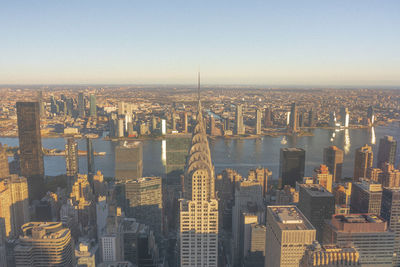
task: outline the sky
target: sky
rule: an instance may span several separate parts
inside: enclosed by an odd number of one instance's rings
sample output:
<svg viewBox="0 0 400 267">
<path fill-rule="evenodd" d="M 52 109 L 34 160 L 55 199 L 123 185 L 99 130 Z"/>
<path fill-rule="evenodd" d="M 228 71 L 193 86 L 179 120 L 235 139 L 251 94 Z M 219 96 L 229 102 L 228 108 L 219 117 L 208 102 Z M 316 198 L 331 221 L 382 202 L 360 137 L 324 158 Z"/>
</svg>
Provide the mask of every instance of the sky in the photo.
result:
<svg viewBox="0 0 400 267">
<path fill-rule="evenodd" d="M 197 70 L 201 70 L 203 84 L 240 84 L 312 86 L 400 86 L 400 0 L 337 0 L 333 1 L 311 0 L 254 1 L 250 0 L 184 0 L 180 1 L 168 0 L 120 0 L 107 1 L 99 0 L 5 0 L 0 2 L 0 84 L 191 84 L 196 82 Z"/>
</svg>

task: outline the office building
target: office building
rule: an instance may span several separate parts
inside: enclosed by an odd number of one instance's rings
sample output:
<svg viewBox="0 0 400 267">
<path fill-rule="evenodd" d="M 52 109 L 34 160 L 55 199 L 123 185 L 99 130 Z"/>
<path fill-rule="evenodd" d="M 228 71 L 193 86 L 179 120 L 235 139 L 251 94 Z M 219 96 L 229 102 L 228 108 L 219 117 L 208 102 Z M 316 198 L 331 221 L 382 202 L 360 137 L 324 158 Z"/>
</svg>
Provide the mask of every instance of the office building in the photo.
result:
<svg viewBox="0 0 400 267">
<path fill-rule="evenodd" d="M 80 118 L 84 118 L 85 116 L 85 102 L 84 95 L 81 91 L 78 95 L 78 110 L 79 116 Z"/>
<path fill-rule="evenodd" d="M 368 168 L 367 173 L 367 178 L 376 182 L 382 183 L 383 177 L 384 174 L 382 169 L 378 168 Z"/>
<path fill-rule="evenodd" d="M 367 213 L 380 214 L 382 195 L 382 185 L 370 180 L 364 179 L 359 182 L 353 183 L 350 204 L 350 213 Z"/>
<path fill-rule="evenodd" d="M 281 148 L 280 153 L 279 177 L 281 180 L 281 188 L 286 185 L 289 185 L 295 188 L 296 182 L 301 182 L 304 176 L 305 162 L 305 150 L 301 148 Z"/>
<path fill-rule="evenodd" d="M 333 215 L 331 220 L 327 220 L 326 223 L 324 233 L 324 244 L 336 244 L 340 246 L 347 246 L 350 244 L 357 250 L 360 256 L 360 262 L 361 266 L 378 266 L 387 267 L 392 266 L 395 236 L 394 232 L 390 231 L 386 221 L 378 215 L 374 214 L 351 214 L 347 215 Z"/>
<path fill-rule="evenodd" d="M 260 135 L 262 132 L 262 123 L 261 125 L 262 115 L 261 110 L 257 108 L 256 111 L 256 122 L 255 133 L 256 135 Z"/>
<path fill-rule="evenodd" d="M 0 262 L 5 266 L 3 267 L 8 267 L 7 254 L 7 249 L 6 236 L 5 231 L 4 218 L 0 217 Z"/>
<path fill-rule="evenodd" d="M 9 176 L 10 172 L 9 173 L 9 168 L 8 157 L 6 151 L 6 147 L 4 146 L 0 143 L 0 178 L 4 178 Z"/>
<path fill-rule="evenodd" d="M 28 189 L 28 183 L 26 178 L 15 175 L 11 175 L 6 181 L 7 184 L 10 191 L 11 203 L 10 201 L 11 207 L 11 235 L 15 237 L 19 235 L 21 230 L 21 226 L 26 223 L 30 220 L 29 200 Z"/>
<path fill-rule="evenodd" d="M 163 203 L 162 198 L 162 182 L 161 177 L 147 177 L 143 178 L 121 181 L 123 187 L 124 187 L 126 203 L 125 206 L 126 214 L 130 217 L 135 218 L 140 223 L 148 225 L 154 232 L 158 238 L 161 236 Z"/>
<path fill-rule="evenodd" d="M 314 171 L 314 175 L 313 177 L 314 183 L 322 185 L 326 190 L 332 193 L 333 181 L 333 176 L 329 171 L 327 166 L 322 164 L 321 164 L 319 168 L 315 168 Z"/>
<path fill-rule="evenodd" d="M 271 186 L 272 173 L 268 168 L 264 168 L 258 167 L 260 168 L 252 169 L 250 170 L 248 174 L 248 180 L 254 181 L 258 181 L 262 187 L 263 197 L 266 197 L 267 193 L 268 193 Z"/>
<path fill-rule="evenodd" d="M 333 181 L 337 183 L 341 181 L 342 175 L 342 171 L 344 155 L 344 151 L 335 146 L 331 146 L 329 147 L 324 149 L 323 157 L 323 161 L 326 166 L 327 166 L 329 171 L 333 176 Z"/>
<path fill-rule="evenodd" d="M 395 233 L 395 243 L 394 250 L 395 256 L 393 262 L 393 266 L 400 266 L 400 208 L 399 210 L 400 204 L 400 188 L 383 188 L 382 198 L 381 213 L 382 218 L 386 220 L 390 229 Z"/>
<path fill-rule="evenodd" d="M 78 146 L 77 142 L 72 138 L 68 138 L 65 147 L 65 156 L 66 168 L 67 182 L 68 190 L 70 190 L 72 185 L 74 182 L 78 174 L 79 170 Z"/>
<path fill-rule="evenodd" d="M 49 266 L 53 267 L 58 266 L 62 267 L 67 266 L 74 266 L 75 262 L 74 249 L 74 243 L 71 237 L 70 229 L 63 227 L 61 222 L 31 222 L 23 225 L 22 230 L 23 234 L 19 237 L 19 244 L 14 249 L 16 267 L 35 266 Z"/>
<path fill-rule="evenodd" d="M 299 132 L 299 119 L 298 112 L 297 108 L 296 103 L 292 103 L 291 108 L 289 120 L 289 129 L 292 133 L 296 133 Z"/>
<path fill-rule="evenodd" d="M 236 107 L 236 111 L 235 124 L 236 122 L 235 134 L 240 135 L 246 134 L 245 133 L 245 127 L 243 119 L 243 106 L 242 104 L 238 104 Z"/>
<path fill-rule="evenodd" d="M 394 136 L 384 136 L 384 137 L 380 139 L 379 144 L 378 156 L 377 161 L 377 167 L 383 169 L 385 165 L 385 163 L 388 163 L 395 166 L 396 160 L 397 141 L 392 137 Z"/>
<path fill-rule="evenodd" d="M 312 224 L 307 219 L 297 208 L 296 206 L 291 205 L 287 206 L 267 206 L 267 221 L 266 246 L 265 267 L 278 267 L 282 266 L 289 267 L 297 267 L 299 264 L 308 246 L 314 242 L 316 238 L 316 231 Z"/>
<path fill-rule="evenodd" d="M 184 173 L 184 187 L 183 198 L 180 203 L 180 227 L 179 231 L 180 267 L 199 266 L 208 266 L 206 267 L 218 266 L 218 201 L 215 194 L 215 179 L 214 168 L 211 161 L 211 156 L 203 118 L 201 104 L 199 95 L 198 104 L 198 112 L 192 138 L 191 145 Z"/>
<path fill-rule="evenodd" d="M 2 222 L 4 229 L 0 231 L 4 231 L 4 236 L 9 237 L 12 233 L 12 225 L 11 218 L 12 214 L 11 209 L 12 206 L 11 191 L 8 185 L 6 180 L 0 180 L 0 218 L 3 218 Z"/>
<path fill-rule="evenodd" d="M 308 118 L 309 123 L 308 126 L 311 127 L 315 127 L 317 123 L 318 120 L 316 112 L 312 109 L 310 111 L 309 109 Z"/>
<path fill-rule="evenodd" d="M 37 93 L 37 101 L 39 104 L 39 113 L 40 117 L 43 117 L 45 114 L 45 106 L 43 100 L 43 91 L 39 90 Z"/>
<path fill-rule="evenodd" d="M 267 107 L 264 111 L 264 125 L 266 128 L 271 127 L 273 126 L 272 113 L 270 109 L 268 108 Z"/>
<path fill-rule="evenodd" d="M 96 118 L 97 116 L 97 111 L 96 96 L 92 94 L 90 96 L 90 107 L 89 111 L 90 117 Z"/>
<path fill-rule="evenodd" d="M 95 172 L 94 153 L 94 149 L 92 139 L 88 138 L 86 138 L 87 156 L 87 167 L 89 179 L 91 179 L 92 176 Z"/>
<path fill-rule="evenodd" d="M 265 263 L 265 256 L 266 234 L 266 226 L 258 224 L 251 224 L 250 235 L 249 245 L 248 249 L 247 254 L 244 259 L 244 264 L 243 262 L 244 267 L 264 267 Z"/>
<path fill-rule="evenodd" d="M 308 247 L 300 263 L 299 267 L 340 267 L 357 266 L 361 266 L 359 260 L 360 256 L 358 252 L 354 247 L 350 246 L 339 246 L 335 244 L 327 244 L 322 246 L 319 242 L 315 242 Z"/>
<path fill-rule="evenodd" d="M 358 148 L 355 152 L 354 173 L 354 181 L 358 182 L 360 178 L 366 178 L 368 171 L 367 173 L 368 168 L 371 168 L 373 164 L 373 154 L 372 147 L 365 144 L 365 146 Z"/>
<path fill-rule="evenodd" d="M 122 180 L 138 179 L 142 177 L 143 163 L 143 148 L 141 142 L 126 142 L 125 142 L 115 147 L 115 179 L 124 181 Z"/>
<path fill-rule="evenodd" d="M 96 267 L 96 255 L 98 250 L 98 246 L 94 240 L 93 241 L 84 239 L 80 240 L 75 249 L 75 253 L 76 263 L 78 267 L 82 266 L 85 267 Z"/>
<path fill-rule="evenodd" d="M 316 184 L 299 184 L 299 200 L 298 207 L 303 214 L 310 222 L 314 226 L 316 230 L 316 237 L 319 242 L 322 242 L 322 237 L 324 222 L 326 219 L 330 219 L 335 212 L 335 200 L 333 194 L 324 187 L 320 185 Z"/>
<path fill-rule="evenodd" d="M 191 141 L 191 135 L 187 134 L 176 134 L 172 135 L 166 135 L 166 164 L 165 168 L 167 179 L 167 183 L 180 183 L 180 177 L 183 173 Z"/>
<path fill-rule="evenodd" d="M 106 194 L 106 189 L 107 191 L 106 185 L 104 182 L 104 177 L 101 171 L 97 171 L 96 175 L 93 176 L 93 192 L 96 199 L 100 196 L 105 196 Z"/>
<path fill-rule="evenodd" d="M 29 193 L 30 200 L 39 200 L 43 196 L 44 182 L 44 166 L 40 127 L 39 104 L 38 102 L 17 102 L 17 109 L 18 131 L 20 155 L 20 165 L 21 175 L 28 179 Z"/>
</svg>

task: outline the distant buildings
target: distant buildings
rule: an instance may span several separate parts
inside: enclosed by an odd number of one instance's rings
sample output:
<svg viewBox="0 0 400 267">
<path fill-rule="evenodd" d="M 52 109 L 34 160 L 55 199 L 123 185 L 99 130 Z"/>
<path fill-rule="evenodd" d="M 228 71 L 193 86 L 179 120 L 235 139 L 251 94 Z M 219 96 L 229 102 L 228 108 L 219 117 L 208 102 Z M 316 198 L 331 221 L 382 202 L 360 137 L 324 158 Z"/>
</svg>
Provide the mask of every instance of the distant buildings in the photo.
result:
<svg viewBox="0 0 400 267">
<path fill-rule="evenodd" d="M 297 133 L 299 130 L 299 119 L 298 112 L 297 108 L 296 103 L 292 103 L 291 108 L 289 120 L 289 130 L 293 133 Z"/>
<path fill-rule="evenodd" d="M 243 120 L 243 106 L 242 104 L 238 104 L 236 107 L 236 113 L 235 124 L 236 122 L 235 134 L 240 135 L 246 134 L 245 133 L 245 126 Z"/>
<path fill-rule="evenodd" d="M 40 111 L 38 102 L 17 102 L 18 133 L 19 137 L 20 163 L 21 175 L 28 178 L 29 192 L 30 200 L 38 200 L 43 196 L 44 186 L 44 165 L 41 139 L 40 124 Z"/>
<path fill-rule="evenodd" d="M 262 114 L 260 109 L 256 109 L 256 126 L 255 133 L 256 135 L 260 135 L 262 133 L 261 122 L 262 118 Z"/>
<path fill-rule="evenodd" d="M 264 111 L 264 127 L 269 128 L 267 127 L 271 127 L 273 126 L 272 113 L 270 109 L 268 108 L 267 107 Z"/>
<path fill-rule="evenodd" d="M 143 163 L 143 148 L 141 142 L 125 142 L 115 147 L 115 177 L 117 180 L 121 180 L 138 179 L 142 177 Z"/>
<path fill-rule="evenodd" d="M 63 227 L 61 222 L 31 222 L 23 225 L 22 230 L 23 234 L 19 237 L 19 243 L 14 250 L 16 267 L 35 266 L 74 266 L 75 262 L 74 249 L 74 243 L 71 237 L 70 229 Z"/>
<path fill-rule="evenodd" d="M 340 149 L 335 146 L 331 146 L 329 147 L 324 149 L 323 158 L 324 163 L 328 168 L 329 172 L 333 175 L 333 181 L 337 183 L 341 181 L 342 175 L 342 170 L 343 164 L 344 154 L 343 150 Z"/>
<path fill-rule="evenodd" d="M 91 94 L 90 97 L 90 107 L 89 111 L 90 117 L 97 118 L 97 111 L 96 96 L 93 94 Z"/>
<path fill-rule="evenodd" d="M 304 176 L 305 162 L 305 150 L 300 148 L 281 148 L 280 153 L 279 177 L 281 180 L 281 187 L 288 185 L 295 187 L 296 183 L 302 181 Z"/>
<path fill-rule="evenodd" d="M 367 176 L 367 172 L 368 168 L 371 168 L 373 164 L 373 154 L 372 147 L 366 144 L 366 145 L 360 148 L 359 148 L 355 151 L 354 172 L 354 181 L 359 181 L 360 178 L 366 178 Z"/>
<path fill-rule="evenodd" d="M 314 178 L 313 176 L 314 183 L 319 184 L 322 186 L 328 191 L 332 193 L 333 185 L 333 175 L 331 174 L 330 173 L 327 166 L 323 164 L 321 164 L 319 168 L 315 168 L 314 171 Z"/>
<path fill-rule="evenodd" d="M 282 266 L 289 267 L 297 267 L 299 264 L 308 246 L 314 242 L 316 238 L 316 230 L 303 214 L 294 206 L 288 205 L 290 206 L 267 206 L 267 221 L 266 246 L 265 267 L 278 267 Z"/>
<path fill-rule="evenodd" d="M 331 220 L 326 221 L 326 227 L 324 231 L 324 244 L 336 244 L 340 246 L 346 246 L 351 243 L 360 255 L 360 262 L 361 266 L 378 266 L 387 267 L 392 266 L 394 248 L 395 236 L 394 232 L 390 231 L 388 228 L 387 222 L 377 215 L 373 214 L 351 214 L 347 215 L 333 215 Z"/>
<path fill-rule="evenodd" d="M 78 113 L 80 118 L 84 118 L 85 116 L 85 102 L 84 95 L 81 91 L 78 95 Z"/>
<path fill-rule="evenodd" d="M 92 139 L 88 138 L 86 138 L 87 156 L 87 165 L 88 175 L 90 179 L 95 172 L 94 154 L 94 149 Z"/>
<path fill-rule="evenodd" d="M 397 141 L 392 137 L 394 136 L 386 136 L 382 138 L 381 138 L 379 142 L 378 158 L 377 163 L 377 167 L 382 169 L 385 167 L 385 163 L 388 163 L 395 166 L 396 160 Z"/>
</svg>

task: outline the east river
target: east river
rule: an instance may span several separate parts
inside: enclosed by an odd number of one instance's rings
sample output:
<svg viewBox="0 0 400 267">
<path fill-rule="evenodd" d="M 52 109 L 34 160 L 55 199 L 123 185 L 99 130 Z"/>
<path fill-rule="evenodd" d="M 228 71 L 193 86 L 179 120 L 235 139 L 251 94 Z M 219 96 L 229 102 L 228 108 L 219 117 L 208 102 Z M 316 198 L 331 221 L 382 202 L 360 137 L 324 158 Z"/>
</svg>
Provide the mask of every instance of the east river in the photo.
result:
<svg viewBox="0 0 400 267">
<path fill-rule="evenodd" d="M 343 177 L 352 177 L 354 161 L 354 150 L 366 144 L 373 145 L 374 156 L 376 160 L 379 139 L 386 135 L 392 135 L 400 143 L 400 128 L 398 123 L 387 126 L 382 126 L 366 129 L 351 129 L 341 130 L 313 129 L 314 136 L 292 137 L 286 137 L 287 143 L 283 144 L 282 137 L 273 137 L 265 136 L 259 139 L 210 139 L 210 146 L 212 158 L 217 174 L 226 168 L 233 168 L 246 177 L 248 170 L 261 166 L 266 167 L 272 170 L 274 179 L 278 179 L 279 167 L 279 152 L 281 147 L 300 147 L 306 150 L 306 176 L 311 176 L 315 167 L 322 163 L 323 157 L 323 149 L 331 145 L 335 145 L 344 150 L 345 154 L 343 168 Z M 165 158 L 162 154 L 162 140 L 145 140 L 143 144 L 143 176 L 162 176 L 164 172 L 164 166 Z M 114 177 L 114 149 L 117 143 L 100 138 L 92 140 L 96 152 L 106 152 L 106 156 L 95 156 L 95 168 L 103 173 L 107 177 Z M 61 156 L 45 156 L 45 174 L 51 176 L 65 174 L 65 158 Z M 42 138 L 42 144 L 46 148 L 64 149 L 66 140 L 62 138 Z M 18 138 L 0 138 L 1 143 L 13 146 L 18 146 Z M 87 173 L 86 157 L 79 157 L 80 173 Z M 84 139 L 78 140 L 79 150 L 86 150 L 86 143 Z M 400 160 L 400 153 L 397 153 L 396 167 Z"/>
</svg>

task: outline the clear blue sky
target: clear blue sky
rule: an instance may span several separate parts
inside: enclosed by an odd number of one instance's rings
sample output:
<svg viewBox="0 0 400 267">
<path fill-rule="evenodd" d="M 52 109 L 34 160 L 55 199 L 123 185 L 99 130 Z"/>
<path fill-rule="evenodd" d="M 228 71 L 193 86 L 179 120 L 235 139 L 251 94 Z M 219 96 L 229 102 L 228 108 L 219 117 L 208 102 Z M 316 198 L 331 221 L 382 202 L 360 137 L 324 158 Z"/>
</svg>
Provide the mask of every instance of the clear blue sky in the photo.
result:
<svg viewBox="0 0 400 267">
<path fill-rule="evenodd" d="M 159 1 L 151 0 L 104 1 L 100 0 L 8 0 L 0 2 L 0 84 L 13 83 L 195 83 L 197 70 L 200 66 L 204 83 L 225 84 L 306 85 L 400 85 L 400 0 L 330 0 L 257 1 L 237 0 L 184 0 L 180 1 L 166 0 Z"/>
</svg>

